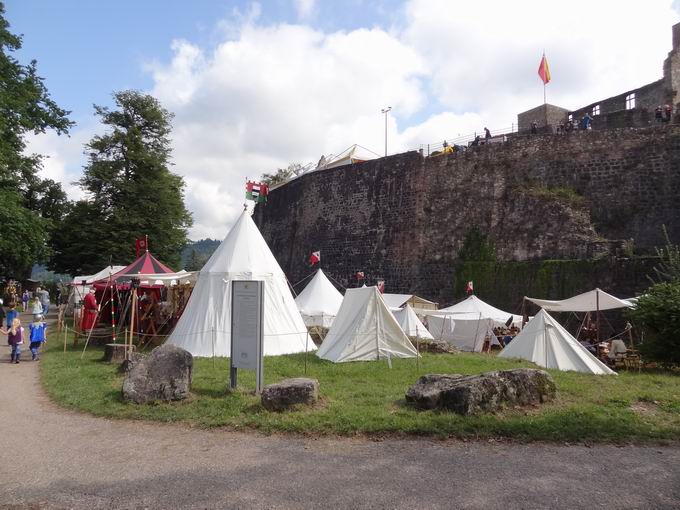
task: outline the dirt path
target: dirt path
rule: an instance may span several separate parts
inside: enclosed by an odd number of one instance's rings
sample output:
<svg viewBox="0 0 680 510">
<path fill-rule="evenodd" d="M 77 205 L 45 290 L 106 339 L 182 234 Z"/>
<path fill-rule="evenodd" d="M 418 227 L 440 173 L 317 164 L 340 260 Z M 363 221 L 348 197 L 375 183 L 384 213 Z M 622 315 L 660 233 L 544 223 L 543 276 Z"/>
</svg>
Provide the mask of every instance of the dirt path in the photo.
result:
<svg viewBox="0 0 680 510">
<path fill-rule="evenodd" d="M 106 420 L 62 410 L 49 403 L 39 386 L 39 362 L 10 363 L 7 347 L 1 348 L 0 373 L 0 508 L 419 508 L 680 508 L 680 446 L 669 447 L 524 445 L 406 440 L 313 439 L 200 430 L 181 426 Z"/>
</svg>

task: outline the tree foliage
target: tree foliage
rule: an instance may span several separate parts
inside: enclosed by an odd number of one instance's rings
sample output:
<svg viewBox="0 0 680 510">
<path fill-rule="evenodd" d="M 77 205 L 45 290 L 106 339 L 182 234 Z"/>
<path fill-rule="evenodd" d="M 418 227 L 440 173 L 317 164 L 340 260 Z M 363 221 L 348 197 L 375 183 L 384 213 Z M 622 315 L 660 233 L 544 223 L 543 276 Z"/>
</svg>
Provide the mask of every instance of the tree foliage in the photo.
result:
<svg viewBox="0 0 680 510">
<path fill-rule="evenodd" d="M 640 351 L 645 358 L 669 364 L 680 364 L 680 281 L 675 282 L 659 283 L 650 287 L 644 295 L 638 298 L 636 306 L 628 312 L 630 316 L 645 332 L 644 341 L 640 346 Z"/>
<path fill-rule="evenodd" d="M 491 262 L 496 261 L 496 252 L 494 243 L 480 228 L 475 226 L 470 229 L 466 235 L 463 245 L 458 253 L 458 258 L 462 261 L 486 261 Z"/>
<path fill-rule="evenodd" d="M 660 258 L 660 262 L 654 269 L 656 279 L 649 277 L 654 283 L 655 281 L 662 282 L 666 281 L 675 282 L 680 282 L 680 247 L 671 243 L 666 227 L 663 224 L 662 228 L 666 245 L 662 249 L 656 248 L 656 254 Z"/>
<path fill-rule="evenodd" d="M 305 166 L 300 163 L 291 163 L 285 168 L 279 168 L 275 173 L 264 173 L 261 177 L 261 181 L 271 187 L 272 186 L 284 183 L 301 174 L 305 170 Z"/>
<path fill-rule="evenodd" d="M 37 65 L 35 60 L 24 66 L 12 55 L 21 48 L 22 39 L 9 31 L 9 25 L 4 16 L 4 4 L 0 1 L 0 198 L 0 215 L 2 219 L 3 231 L 0 242 L 0 274 L 15 276 L 27 276 L 32 265 L 48 256 L 51 250 L 46 246 L 52 233 L 68 208 L 68 203 L 60 185 L 54 181 L 41 179 L 38 175 L 41 165 L 41 155 L 25 155 L 27 133 L 39 134 L 51 129 L 60 134 L 66 133 L 73 123 L 68 119 L 68 112 L 60 108 L 50 97 L 43 80 L 37 73 Z"/>
<path fill-rule="evenodd" d="M 113 94 L 116 109 L 95 105 L 95 112 L 106 129 L 105 134 L 95 136 L 85 148 L 88 159 L 84 174 L 79 183 L 87 195 L 87 199 L 80 201 L 66 218 L 72 233 L 63 236 L 57 246 L 54 269 L 73 273 L 99 270 L 111 261 L 118 264 L 130 262 L 134 256 L 134 240 L 148 234 L 150 251 L 162 261 L 178 269 L 180 262 L 180 253 L 187 241 L 187 230 L 193 221 L 184 204 L 184 183 L 182 178 L 169 170 L 171 154 L 170 137 L 172 116 L 154 97 L 135 91 L 122 91 Z"/>
</svg>

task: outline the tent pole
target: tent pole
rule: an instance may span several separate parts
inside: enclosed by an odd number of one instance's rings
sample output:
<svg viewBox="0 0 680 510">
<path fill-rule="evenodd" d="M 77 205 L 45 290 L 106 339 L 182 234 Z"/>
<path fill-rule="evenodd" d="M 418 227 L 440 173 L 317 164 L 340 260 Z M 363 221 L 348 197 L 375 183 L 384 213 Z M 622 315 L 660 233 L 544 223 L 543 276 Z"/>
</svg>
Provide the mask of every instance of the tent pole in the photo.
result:
<svg viewBox="0 0 680 510">
<path fill-rule="evenodd" d="M 416 360 L 416 367 L 418 373 L 419 371 L 419 359 L 420 355 L 419 352 L 419 333 L 418 326 L 416 323 L 416 349 L 417 353 Z"/>
<path fill-rule="evenodd" d="M 600 341 L 600 319 L 599 298 L 599 290 L 600 289 L 596 288 L 596 317 L 597 339 L 598 344 Z"/>
<path fill-rule="evenodd" d="M 308 330 L 306 333 L 305 346 L 304 370 L 304 374 L 307 375 L 307 371 L 308 351 L 308 340 L 310 335 Z M 322 317 L 322 324 L 323 322 L 323 315 Z"/>
</svg>

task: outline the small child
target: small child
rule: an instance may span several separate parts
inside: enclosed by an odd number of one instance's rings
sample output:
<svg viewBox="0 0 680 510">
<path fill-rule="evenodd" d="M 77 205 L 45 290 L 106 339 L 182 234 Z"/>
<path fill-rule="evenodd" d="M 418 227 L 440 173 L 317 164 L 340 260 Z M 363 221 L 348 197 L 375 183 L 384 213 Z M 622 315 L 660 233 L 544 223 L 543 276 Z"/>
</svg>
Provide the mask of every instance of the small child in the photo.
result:
<svg viewBox="0 0 680 510">
<path fill-rule="evenodd" d="M 35 319 L 38 315 L 42 315 L 44 310 L 41 302 L 39 297 L 36 295 L 33 300 L 32 303 L 32 308 L 31 313 L 33 314 L 34 318 Z"/>
<path fill-rule="evenodd" d="M 13 301 L 12 301 L 8 304 L 9 309 L 6 314 L 6 325 L 8 329 L 12 327 L 13 321 L 16 318 L 18 318 L 19 314 L 17 310 L 15 309 L 17 304 Z"/>
<path fill-rule="evenodd" d="M 24 329 L 21 325 L 20 319 L 18 318 L 13 319 L 11 327 L 8 329 L 0 328 L 1 333 L 8 335 L 8 343 L 11 347 L 11 362 L 18 364 L 20 361 L 20 357 L 21 351 L 20 346 L 23 342 Z"/>
<path fill-rule="evenodd" d="M 47 326 L 43 319 L 43 315 L 37 315 L 29 326 L 30 349 L 32 353 L 32 360 L 35 361 L 39 360 L 39 351 L 42 343 L 46 343 L 46 334 Z"/>
</svg>

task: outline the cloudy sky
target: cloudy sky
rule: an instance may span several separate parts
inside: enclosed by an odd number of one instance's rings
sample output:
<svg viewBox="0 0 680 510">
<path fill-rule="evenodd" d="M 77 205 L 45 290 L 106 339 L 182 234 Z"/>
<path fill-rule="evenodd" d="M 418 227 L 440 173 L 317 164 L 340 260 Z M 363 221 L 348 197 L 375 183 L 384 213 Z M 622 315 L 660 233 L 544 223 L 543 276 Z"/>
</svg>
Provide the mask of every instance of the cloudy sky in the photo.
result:
<svg viewBox="0 0 680 510">
<path fill-rule="evenodd" d="M 272 0 L 263 2 L 160 0 L 100 2 L 81 0 L 4 0 L 12 32 L 24 34 L 21 60 L 35 58 L 52 95 L 77 123 L 69 138 L 45 134 L 31 140 L 31 151 L 49 155 L 43 174 L 62 182 L 73 199 L 82 196 L 73 182 L 83 173 L 83 144 L 102 129 L 92 116 L 92 104 L 111 104 L 111 91 L 132 88 L 150 92 L 174 113 L 174 171 L 185 177 L 187 206 L 195 218 L 190 238 L 224 237 L 243 204 L 244 181 L 295 162 L 308 163 L 357 143 L 377 153 L 384 152 L 385 120 L 380 109 L 391 106 L 388 122 L 388 153 L 400 152 L 479 131 L 486 125 L 493 131 L 512 128 L 517 113 L 541 104 L 544 90 L 536 71 L 544 49 L 550 65 L 553 80 L 547 87 L 548 102 L 573 109 L 662 78 L 662 63 L 671 47 L 671 26 L 680 20 L 680 0 L 617 0 L 527 1 L 382 0 L 370 1 Z"/>
</svg>

